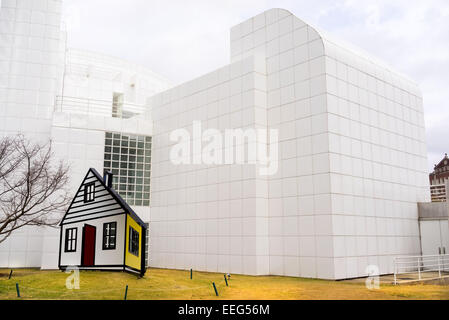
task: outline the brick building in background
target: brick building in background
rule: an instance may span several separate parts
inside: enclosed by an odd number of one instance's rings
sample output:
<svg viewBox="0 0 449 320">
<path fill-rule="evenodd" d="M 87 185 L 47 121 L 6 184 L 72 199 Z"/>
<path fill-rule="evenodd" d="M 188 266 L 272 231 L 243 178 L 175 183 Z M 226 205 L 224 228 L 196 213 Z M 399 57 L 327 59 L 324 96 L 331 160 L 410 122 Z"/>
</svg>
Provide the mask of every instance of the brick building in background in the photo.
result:
<svg viewBox="0 0 449 320">
<path fill-rule="evenodd" d="M 434 167 L 434 171 L 429 174 L 429 179 L 431 191 L 431 196 L 432 202 L 439 202 L 446 201 L 446 191 L 449 187 L 449 157 L 446 153 L 443 159 Z"/>
</svg>

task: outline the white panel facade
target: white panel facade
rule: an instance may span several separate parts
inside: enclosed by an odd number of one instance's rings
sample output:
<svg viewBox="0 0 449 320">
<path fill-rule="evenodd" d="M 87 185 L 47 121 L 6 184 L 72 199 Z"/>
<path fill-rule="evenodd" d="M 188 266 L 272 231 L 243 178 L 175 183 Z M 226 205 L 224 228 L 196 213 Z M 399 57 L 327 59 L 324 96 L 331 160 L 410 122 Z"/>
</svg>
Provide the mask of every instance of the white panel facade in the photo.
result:
<svg viewBox="0 0 449 320">
<path fill-rule="evenodd" d="M 51 120 L 57 86 L 60 79 L 59 67 L 62 63 L 61 59 L 60 40 L 61 0 L 21 1 L 5 0 L 1 2 L 0 17 L 0 127 L 0 134 L 29 133 L 35 137 L 43 140 L 48 139 L 51 125 Z"/>
<path fill-rule="evenodd" d="M 417 85 L 374 60 L 329 38 L 284 10 L 272 9 L 233 28 L 231 32 L 231 56 L 234 61 L 251 54 L 265 52 L 267 60 L 268 126 L 279 128 L 281 148 L 280 173 L 270 179 L 270 225 L 274 221 L 274 233 L 270 234 L 270 272 L 274 274 L 295 275 L 337 279 L 364 276 L 368 265 L 377 265 L 382 273 L 392 273 L 394 255 L 420 254 L 417 203 L 428 201 L 428 187 L 424 122 L 421 93 Z"/>
<path fill-rule="evenodd" d="M 428 255 L 449 254 L 449 223 L 447 219 L 442 219 L 438 220 L 421 220 L 420 223 L 421 242 L 422 250 L 423 255 Z"/>
<path fill-rule="evenodd" d="M 2 243 L 0 247 L 0 268 L 27 268 L 39 266 L 41 265 L 42 253 L 42 247 L 44 236 L 42 231 L 33 227 L 26 227 L 19 229 L 11 236 Z"/>
<path fill-rule="evenodd" d="M 251 54 L 264 54 L 266 58 L 267 76 L 267 91 L 268 127 L 279 130 L 279 169 L 277 174 L 270 176 L 268 181 L 269 201 L 269 234 L 270 274 L 308 277 L 333 278 L 332 255 L 332 233 L 327 123 L 326 118 L 326 87 L 324 75 L 325 65 L 320 57 L 324 55 L 324 47 L 320 36 L 315 30 L 284 10 L 272 9 L 236 26 L 231 29 L 231 60 L 235 61 Z"/>
<path fill-rule="evenodd" d="M 262 271 L 269 274 L 336 279 L 365 276 L 367 265 L 377 265 L 381 273 L 393 272 L 393 256 L 420 253 L 417 202 L 428 201 L 428 181 L 426 171 L 426 155 L 422 100 L 420 92 L 415 84 L 374 60 L 338 44 L 284 10 L 272 9 L 234 27 L 231 31 L 231 66 L 256 56 L 265 58 L 267 127 L 279 130 L 279 172 L 266 180 L 268 201 L 265 206 L 256 207 L 255 216 L 267 216 L 265 231 L 268 235 L 268 265 L 260 264 Z M 206 175 L 202 166 L 174 166 L 168 160 L 169 148 L 168 131 L 208 117 L 208 122 L 223 131 L 223 122 L 232 128 L 242 126 L 240 117 L 231 115 L 228 122 L 214 119 L 215 114 L 227 113 L 227 104 L 222 102 L 220 70 L 157 96 L 152 102 L 155 130 L 155 177 L 152 182 L 153 211 L 151 219 L 153 266 L 217 271 L 225 271 L 245 273 L 241 259 L 235 258 L 233 250 L 246 256 L 247 252 L 240 251 L 247 243 L 240 235 L 238 225 L 231 225 L 232 236 L 220 238 L 220 228 L 226 228 L 228 218 L 240 210 L 246 189 L 233 186 L 230 191 L 236 199 L 222 204 L 215 202 L 218 184 L 218 198 L 226 195 L 227 190 L 220 187 L 228 176 L 220 174 L 220 166 L 208 167 Z M 204 182 L 215 175 L 218 170 L 218 179 L 212 184 Z M 229 170 L 246 172 L 240 165 L 234 165 Z M 221 223 L 217 228 L 213 218 L 217 215 Z"/>
<path fill-rule="evenodd" d="M 174 165 L 169 158 L 169 149 L 176 143 L 170 141 L 169 136 L 172 131 L 182 127 L 192 133 L 193 121 L 201 121 L 202 130 L 214 129 L 223 130 L 233 128 L 266 128 L 266 83 L 264 58 L 249 57 L 151 98 L 150 107 L 154 120 L 150 230 L 150 265 L 156 267 L 253 274 L 267 274 L 269 270 L 268 246 L 267 191 L 266 179 L 258 176 L 258 165 Z M 199 153 L 192 153 L 194 158 Z"/>
<path fill-rule="evenodd" d="M 381 273 L 393 273 L 393 256 L 420 254 L 418 216 L 417 202 L 429 201 L 429 189 L 423 108 L 421 93 L 416 84 L 369 58 L 365 58 L 344 48 L 331 40 L 324 40 L 325 47 L 329 142 L 330 172 L 332 201 L 334 244 L 340 243 L 347 250 L 334 252 L 335 274 L 336 278 L 357 276 L 363 273 L 366 265 L 378 265 Z M 351 243 L 357 243 L 356 250 L 348 257 L 348 249 Z"/>
</svg>

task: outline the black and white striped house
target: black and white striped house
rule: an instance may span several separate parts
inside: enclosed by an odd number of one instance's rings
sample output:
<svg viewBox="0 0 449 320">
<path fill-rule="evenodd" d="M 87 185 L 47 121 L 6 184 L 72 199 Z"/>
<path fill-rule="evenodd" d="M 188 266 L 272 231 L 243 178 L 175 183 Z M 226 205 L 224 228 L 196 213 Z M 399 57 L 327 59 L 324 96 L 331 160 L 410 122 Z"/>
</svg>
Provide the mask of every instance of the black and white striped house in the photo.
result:
<svg viewBox="0 0 449 320">
<path fill-rule="evenodd" d="M 64 270 L 68 267 L 76 267 L 80 269 L 99 270 L 117 270 L 133 272 L 143 275 L 145 271 L 145 224 L 130 207 L 112 187 L 113 174 L 107 172 L 103 178 L 95 169 L 91 168 L 87 173 L 72 202 L 60 224 L 60 235 L 59 268 Z"/>
</svg>

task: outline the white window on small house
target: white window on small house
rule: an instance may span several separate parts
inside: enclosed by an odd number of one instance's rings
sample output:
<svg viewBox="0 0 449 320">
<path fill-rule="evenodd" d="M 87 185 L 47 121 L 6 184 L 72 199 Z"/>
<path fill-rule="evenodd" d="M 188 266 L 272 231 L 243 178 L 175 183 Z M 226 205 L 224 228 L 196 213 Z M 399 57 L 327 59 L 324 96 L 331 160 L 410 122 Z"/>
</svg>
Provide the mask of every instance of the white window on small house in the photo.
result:
<svg viewBox="0 0 449 320">
<path fill-rule="evenodd" d="M 65 252 L 76 252 L 77 234 L 77 228 L 69 228 L 71 229 L 66 229 L 65 236 Z"/>
<path fill-rule="evenodd" d="M 92 202 L 95 200 L 95 182 L 93 182 L 85 185 L 84 190 L 84 201 L 85 203 Z"/>
<path fill-rule="evenodd" d="M 110 223 L 104 223 L 103 226 L 103 250 L 112 250 L 116 249 L 116 238 L 117 224 L 116 222 L 112 222 Z"/>
</svg>

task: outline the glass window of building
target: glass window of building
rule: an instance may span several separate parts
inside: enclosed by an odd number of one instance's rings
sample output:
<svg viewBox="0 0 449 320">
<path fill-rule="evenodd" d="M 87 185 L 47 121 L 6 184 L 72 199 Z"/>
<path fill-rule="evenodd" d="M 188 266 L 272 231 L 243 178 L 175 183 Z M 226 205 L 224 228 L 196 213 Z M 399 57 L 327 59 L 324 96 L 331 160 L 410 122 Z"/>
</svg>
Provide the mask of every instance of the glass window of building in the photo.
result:
<svg viewBox="0 0 449 320">
<path fill-rule="evenodd" d="M 118 118 L 122 118 L 123 108 L 124 99 L 124 95 L 121 93 L 113 93 L 113 98 L 112 113 L 112 117 Z"/>
<path fill-rule="evenodd" d="M 139 206 L 150 206 L 150 185 L 151 163 L 151 145 L 152 141 L 151 137 L 129 135 L 118 133 L 107 132 L 105 138 L 104 169 L 110 171 L 114 174 L 113 188 L 121 195 L 128 204 Z"/>
</svg>

